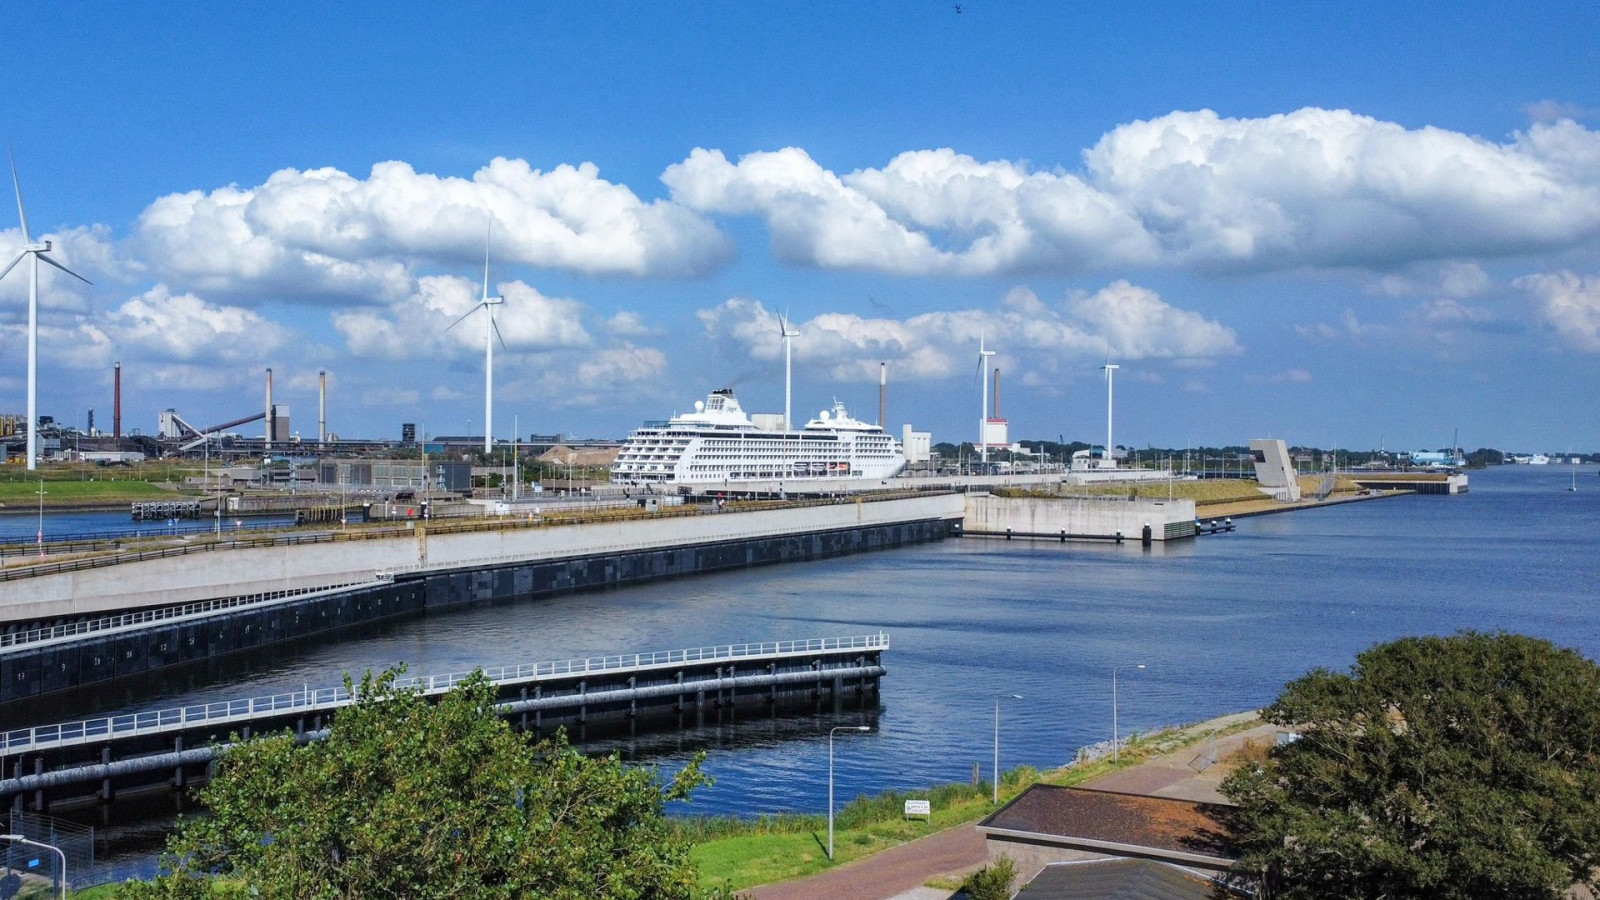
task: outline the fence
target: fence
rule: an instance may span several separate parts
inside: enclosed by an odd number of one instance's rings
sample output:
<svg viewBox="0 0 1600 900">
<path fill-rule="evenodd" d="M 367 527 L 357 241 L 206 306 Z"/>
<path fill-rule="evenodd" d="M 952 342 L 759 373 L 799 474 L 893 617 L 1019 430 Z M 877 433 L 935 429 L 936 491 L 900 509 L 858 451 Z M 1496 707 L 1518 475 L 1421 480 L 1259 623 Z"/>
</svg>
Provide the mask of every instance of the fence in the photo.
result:
<svg viewBox="0 0 1600 900">
<path fill-rule="evenodd" d="M 10 833 L 35 842 L 60 849 L 65 857 L 67 885 L 83 887 L 97 882 L 91 879 L 95 865 L 95 829 L 36 813 L 13 811 L 10 817 Z M 6 840 L 0 851 L 4 856 L 4 868 L 9 873 L 13 871 L 24 877 L 48 878 L 53 888 L 62 882 L 61 857 L 50 850 Z"/>
</svg>

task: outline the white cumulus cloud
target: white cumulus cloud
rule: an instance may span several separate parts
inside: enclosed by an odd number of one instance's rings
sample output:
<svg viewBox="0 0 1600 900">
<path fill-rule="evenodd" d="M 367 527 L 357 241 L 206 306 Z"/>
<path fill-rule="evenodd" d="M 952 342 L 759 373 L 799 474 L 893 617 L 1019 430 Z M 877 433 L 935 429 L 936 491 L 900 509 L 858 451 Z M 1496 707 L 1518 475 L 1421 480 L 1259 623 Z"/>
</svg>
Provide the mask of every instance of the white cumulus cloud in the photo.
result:
<svg viewBox="0 0 1600 900">
<path fill-rule="evenodd" d="M 760 216 L 769 224 L 775 255 L 796 265 L 902 274 L 983 275 L 1155 265 L 1237 269 L 1356 267 L 1383 270 L 1415 261 L 1464 259 L 1567 249 L 1600 237 L 1600 135 L 1568 119 L 1539 123 L 1501 143 L 1433 127 L 1413 129 L 1347 111 L 1310 108 L 1261 118 L 1226 118 L 1206 109 L 1120 125 L 1083 153 L 1082 172 L 1035 171 L 1019 161 L 981 161 L 948 149 L 903 152 L 884 167 L 836 174 L 796 147 L 750 154 L 732 163 L 718 150 L 697 149 L 662 175 L 677 202 L 707 213 Z M 1451 292 L 1476 290 L 1471 272 L 1462 271 Z"/>
<path fill-rule="evenodd" d="M 337 312 L 331 317 L 335 328 L 345 340 L 348 350 L 355 356 L 397 360 L 470 356 L 483 353 L 486 318 L 484 310 L 474 308 L 479 300 L 481 287 L 456 276 L 425 276 L 419 279 L 416 293 L 381 308 L 352 308 Z M 583 323 L 587 308 L 575 300 L 548 297 L 519 280 L 498 285 L 505 302 L 495 305 L 494 319 L 505 348 L 496 340 L 495 350 L 516 352 L 589 346 L 593 340 Z"/>
<path fill-rule="evenodd" d="M 703 217 L 668 201 L 645 202 L 625 186 L 605 181 L 593 164 L 563 165 L 541 172 L 522 160 L 497 158 L 468 179 L 420 173 L 404 161 L 377 163 L 365 180 L 333 168 L 278 171 L 253 189 L 234 186 L 164 196 L 150 205 L 139 218 L 133 242 L 153 270 L 170 281 L 214 291 L 295 296 L 323 295 L 378 301 L 400 298 L 415 288 L 410 268 L 417 257 L 458 261 L 481 258 L 487 236 L 494 260 L 597 275 L 678 276 L 701 274 L 724 263 L 732 253 L 728 239 Z"/>
<path fill-rule="evenodd" d="M 1588 352 L 1600 352 L 1600 276 L 1578 274 L 1568 271 L 1529 275 L 1513 281 L 1514 286 L 1531 294 L 1539 301 L 1541 318 L 1570 346 Z"/>
<path fill-rule="evenodd" d="M 975 275 L 1087 267 L 1107 258 L 1153 261 L 1154 247 L 1131 212 L 1114 199 L 1092 189 L 1073 174 L 1030 171 L 1020 162 L 982 162 L 947 149 L 902 153 L 882 169 L 860 170 L 841 176 L 826 170 L 802 150 L 793 148 L 751 154 L 732 164 L 720 151 L 697 149 L 662 175 L 678 202 L 702 211 L 765 217 L 771 228 L 773 250 L 780 259 L 799 264 L 906 274 Z"/>
<path fill-rule="evenodd" d="M 1183 360 L 1224 356 L 1241 352 L 1233 331 L 1196 313 L 1172 307 L 1151 290 L 1119 281 L 1095 293 L 1075 293 L 1059 303 L 1048 304 L 1027 288 L 1013 288 L 996 308 L 930 312 L 904 319 L 864 317 L 848 313 L 828 313 L 793 323 L 800 333 L 793 343 L 796 362 L 844 382 L 873 376 L 880 361 L 888 361 L 898 376 L 936 379 L 960 375 L 974 368 L 979 335 L 999 354 L 995 362 L 1025 380 L 1061 370 L 1064 362 L 1106 358 Z M 775 313 L 753 298 L 731 298 L 717 307 L 696 313 L 710 338 L 719 344 L 758 360 L 775 360 L 782 354 L 782 340 Z"/>
</svg>

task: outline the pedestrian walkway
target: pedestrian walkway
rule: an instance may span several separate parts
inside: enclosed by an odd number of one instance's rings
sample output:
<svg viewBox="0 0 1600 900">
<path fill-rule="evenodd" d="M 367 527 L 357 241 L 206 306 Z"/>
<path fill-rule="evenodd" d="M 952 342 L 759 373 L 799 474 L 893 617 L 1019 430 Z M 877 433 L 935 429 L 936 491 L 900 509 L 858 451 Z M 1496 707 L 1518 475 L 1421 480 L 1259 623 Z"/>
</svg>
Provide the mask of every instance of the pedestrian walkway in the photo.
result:
<svg viewBox="0 0 1600 900">
<path fill-rule="evenodd" d="M 927 880 L 936 876 L 966 872 L 986 862 L 985 842 L 973 825 L 969 824 L 933 834 L 883 851 L 858 861 L 803 879 L 751 888 L 743 892 L 756 900 L 945 900 L 950 892 L 923 887 Z"/>
<path fill-rule="evenodd" d="M 927 881 L 942 876 L 956 880 L 987 862 L 985 842 L 972 823 L 942 831 L 807 878 L 750 888 L 742 892 L 755 900 L 949 900 L 950 891 L 926 887 Z M 1277 727 L 1260 723 L 1253 728 L 1221 738 L 1210 738 L 1137 765 L 1112 772 L 1081 785 L 1088 788 L 1206 802 L 1227 802 L 1218 791 L 1224 768 L 1214 764 L 1251 741 L 1273 740 Z M 1186 734 L 1205 735 L 1257 718 L 1254 712 L 1225 716 L 1185 729 Z"/>
</svg>

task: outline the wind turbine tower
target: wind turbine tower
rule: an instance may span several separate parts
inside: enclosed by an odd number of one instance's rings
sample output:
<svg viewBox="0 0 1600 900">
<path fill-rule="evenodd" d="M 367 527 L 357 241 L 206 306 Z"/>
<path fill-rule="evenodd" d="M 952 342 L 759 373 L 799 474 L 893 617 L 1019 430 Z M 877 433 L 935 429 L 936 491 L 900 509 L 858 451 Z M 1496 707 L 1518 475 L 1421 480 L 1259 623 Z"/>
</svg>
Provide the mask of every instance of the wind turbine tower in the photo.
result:
<svg viewBox="0 0 1600 900">
<path fill-rule="evenodd" d="M 784 344 L 785 354 L 785 389 L 784 430 L 788 431 L 793 429 L 791 416 L 792 400 L 792 338 L 799 336 L 800 332 L 793 329 L 786 315 L 779 315 L 781 333 Z"/>
<path fill-rule="evenodd" d="M 1106 373 L 1106 377 L 1108 393 L 1107 406 L 1107 427 L 1106 460 L 1111 463 L 1114 459 L 1114 445 L 1112 441 L 1113 409 L 1113 389 L 1114 371 L 1120 367 L 1115 364 L 1107 364 L 1103 368 Z"/>
<path fill-rule="evenodd" d="M 491 297 L 488 293 L 489 273 L 489 238 L 486 232 L 484 276 L 481 300 L 444 330 L 448 331 L 482 308 L 487 316 L 485 331 L 485 452 L 492 452 L 493 430 L 492 424 L 493 398 L 493 345 L 498 338 L 502 348 L 506 346 L 495 322 L 493 310 L 495 306 L 503 304 L 504 298 L 500 296 Z"/>
<path fill-rule="evenodd" d="M 14 188 L 17 199 L 20 224 L 23 237 L 23 247 L 19 254 L 0 274 L 1 280 L 25 258 L 31 256 L 28 313 L 27 425 L 26 468 L 31 471 L 36 469 L 38 456 L 37 361 L 38 323 L 38 263 L 42 261 L 88 284 L 91 282 L 45 255 L 52 250 L 52 242 L 47 240 L 35 242 L 31 239 L 20 189 L 20 185 L 13 155 L 11 162 Z"/>
<path fill-rule="evenodd" d="M 980 333 L 980 348 L 978 356 L 978 366 L 982 375 L 981 395 L 982 399 L 982 412 L 978 437 L 981 459 L 986 468 L 987 462 L 987 444 L 986 435 L 989 417 L 988 358 L 995 355 L 995 351 L 985 349 L 984 336 Z"/>
</svg>

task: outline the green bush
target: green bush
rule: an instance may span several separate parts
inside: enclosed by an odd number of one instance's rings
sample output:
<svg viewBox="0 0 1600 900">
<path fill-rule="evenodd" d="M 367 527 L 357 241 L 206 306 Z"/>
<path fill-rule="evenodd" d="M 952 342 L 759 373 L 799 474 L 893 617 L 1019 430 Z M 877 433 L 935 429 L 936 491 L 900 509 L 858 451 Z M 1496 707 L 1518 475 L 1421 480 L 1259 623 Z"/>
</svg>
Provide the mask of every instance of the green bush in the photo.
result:
<svg viewBox="0 0 1600 900">
<path fill-rule="evenodd" d="M 1011 896 L 1011 885 L 1016 875 L 1015 865 L 1009 857 L 1003 855 L 993 864 L 985 866 L 969 874 L 960 887 L 965 892 L 970 900 L 1008 900 Z"/>
</svg>

